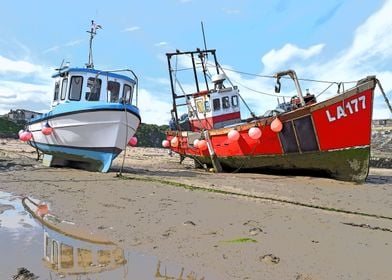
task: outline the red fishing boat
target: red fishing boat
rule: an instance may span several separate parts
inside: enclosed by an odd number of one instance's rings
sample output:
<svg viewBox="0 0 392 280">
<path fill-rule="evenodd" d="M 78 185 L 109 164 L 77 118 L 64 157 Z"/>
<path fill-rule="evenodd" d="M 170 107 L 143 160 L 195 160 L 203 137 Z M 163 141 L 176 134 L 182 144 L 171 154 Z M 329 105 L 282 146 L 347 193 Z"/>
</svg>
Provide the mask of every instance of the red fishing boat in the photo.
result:
<svg viewBox="0 0 392 280">
<path fill-rule="evenodd" d="M 260 172 L 273 170 L 288 171 L 300 170 L 312 174 L 325 174 L 338 180 L 364 182 L 368 174 L 369 168 L 373 98 L 375 86 L 380 83 L 375 76 L 369 76 L 356 82 L 353 87 L 318 103 L 315 96 L 309 93 L 303 96 L 297 74 L 292 70 L 277 73 L 272 77 L 276 79 L 275 94 L 280 93 L 281 81 L 294 82 L 296 93 L 288 102 L 280 102 L 276 108 L 261 116 L 252 115 L 247 119 L 241 119 L 240 104 L 243 100 L 237 87 L 229 81 L 224 69 L 218 63 L 215 49 L 197 51 L 167 53 L 173 102 L 171 126 L 162 145 L 181 155 L 181 158 L 187 157 L 194 158 L 196 166 L 213 167 L 216 172 L 225 171 L 244 171 L 248 170 Z M 190 59 L 189 67 L 196 87 L 187 93 L 186 89 L 191 87 L 179 83 L 179 76 L 184 69 L 176 68 L 183 55 Z M 208 57 L 212 58 L 213 63 L 208 61 Z"/>
</svg>

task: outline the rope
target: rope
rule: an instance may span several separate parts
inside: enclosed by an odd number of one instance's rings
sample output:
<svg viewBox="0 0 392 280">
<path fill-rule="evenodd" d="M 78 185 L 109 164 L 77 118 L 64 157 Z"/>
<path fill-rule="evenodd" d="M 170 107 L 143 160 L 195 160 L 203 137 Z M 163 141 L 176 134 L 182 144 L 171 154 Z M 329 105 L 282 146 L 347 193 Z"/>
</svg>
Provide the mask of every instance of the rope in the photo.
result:
<svg viewBox="0 0 392 280">
<path fill-rule="evenodd" d="M 380 81 L 377 78 L 376 80 L 377 84 L 379 87 L 383 95 L 385 101 L 391 113 L 392 113 L 392 108 L 391 104 L 390 104 L 386 94 L 385 94 L 384 90 L 381 85 Z"/>
</svg>

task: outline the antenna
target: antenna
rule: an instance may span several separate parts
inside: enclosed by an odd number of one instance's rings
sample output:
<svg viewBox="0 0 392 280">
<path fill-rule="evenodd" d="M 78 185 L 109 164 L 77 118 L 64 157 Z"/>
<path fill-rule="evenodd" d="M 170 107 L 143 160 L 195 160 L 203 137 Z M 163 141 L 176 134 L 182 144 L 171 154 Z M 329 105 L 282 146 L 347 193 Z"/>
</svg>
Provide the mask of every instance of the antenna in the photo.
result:
<svg viewBox="0 0 392 280">
<path fill-rule="evenodd" d="M 201 25 L 203 38 L 204 44 L 204 49 L 207 50 L 207 48 L 205 36 L 204 28 L 203 21 L 201 21 Z"/>
<path fill-rule="evenodd" d="M 88 33 L 90 33 L 89 50 L 88 64 L 87 62 L 86 67 L 86 68 L 90 68 L 92 69 L 94 68 L 92 50 L 92 41 L 94 37 L 97 33 L 96 32 L 97 29 L 102 29 L 102 26 L 98 24 L 95 23 L 93 19 L 91 22 L 91 27 L 90 31 L 85 31 Z"/>
</svg>

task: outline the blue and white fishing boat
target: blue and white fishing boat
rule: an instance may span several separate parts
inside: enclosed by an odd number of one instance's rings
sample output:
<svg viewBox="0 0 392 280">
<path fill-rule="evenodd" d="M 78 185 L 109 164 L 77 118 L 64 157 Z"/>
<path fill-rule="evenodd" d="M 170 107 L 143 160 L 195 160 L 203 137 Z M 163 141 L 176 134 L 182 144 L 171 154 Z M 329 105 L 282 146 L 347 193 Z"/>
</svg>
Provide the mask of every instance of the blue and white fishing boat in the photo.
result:
<svg viewBox="0 0 392 280">
<path fill-rule="evenodd" d="M 138 90 L 138 78 L 131 69 L 107 70 L 100 70 L 94 69 L 92 54 L 92 41 L 99 26 L 92 21 L 92 26 L 90 32 L 90 43 L 89 60 L 85 68 L 60 67 L 52 77 L 55 79 L 54 93 L 50 111 L 31 120 L 27 127 L 30 135 L 20 135 L 22 140 L 28 140 L 30 145 L 36 148 L 44 154 L 44 163 L 49 166 L 58 165 L 69 165 L 95 171 L 107 172 L 111 166 L 112 162 L 126 147 L 128 143 L 135 133 L 141 120 L 137 106 Z"/>
</svg>

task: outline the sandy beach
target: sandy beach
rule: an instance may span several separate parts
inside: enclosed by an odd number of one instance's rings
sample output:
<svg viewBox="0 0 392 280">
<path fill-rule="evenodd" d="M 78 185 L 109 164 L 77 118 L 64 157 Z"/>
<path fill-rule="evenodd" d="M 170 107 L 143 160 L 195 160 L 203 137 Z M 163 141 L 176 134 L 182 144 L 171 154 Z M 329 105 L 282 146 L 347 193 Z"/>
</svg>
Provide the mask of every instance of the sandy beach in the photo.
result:
<svg viewBox="0 0 392 280">
<path fill-rule="evenodd" d="M 179 165 L 179 156 L 169 156 L 166 150 L 157 148 L 129 148 L 126 153 L 122 176 L 118 176 L 123 159 L 123 153 L 116 160 L 110 172 L 104 174 L 68 168 L 46 168 L 36 158 L 35 149 L 16 140 L 0 139 L 0 190 L 17 195 L 28 196 L 47 202 L 51 212 L 62 218 L 84 226 L 91 230 L 105 235 L 124 249 L 155 256 L 163 262 L 175 263 L 196 273 L 196 279 L 278 279 L 314 280 L 319 279 L 392 279 L 392 267 L 389 262 L 392 258 L 392 169 L 371 169 L 366 183 L 361 185 L 324 178 L 290 175 L 286 176 L 248 173 L 214 173 L 193 169 L 193 162 L 188 160 Z M 1 206 L 0 211 L 7 209 Z"/>
</svg>

